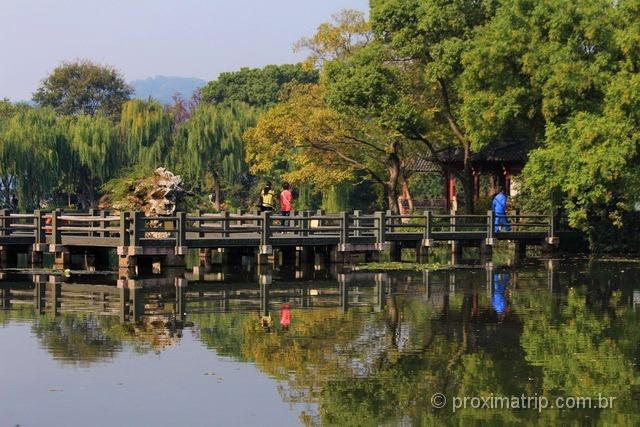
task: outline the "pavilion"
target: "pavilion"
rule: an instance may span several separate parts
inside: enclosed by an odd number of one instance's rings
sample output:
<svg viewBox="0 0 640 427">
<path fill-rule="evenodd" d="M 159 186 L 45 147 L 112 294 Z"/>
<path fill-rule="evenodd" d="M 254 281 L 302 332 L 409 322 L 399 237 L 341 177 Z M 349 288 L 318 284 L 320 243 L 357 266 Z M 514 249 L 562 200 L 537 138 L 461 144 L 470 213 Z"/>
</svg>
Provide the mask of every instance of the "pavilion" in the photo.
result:
<svg viewBox="0 0 640 427">
<path fill-rule="evenodd" d="M 488 186 L 484 186 L 489 192 L 483 196 L 490 196 L 494 194 L 498 186 L 502 185 L 509 197 L 518 194 L 518 182 L 517 177 L 524 167 L 531 145 L 523 141 L 512 141 L 499 144 L 492 144 L 477 152 L 472 154 L 471 160 L 473 175 L 473 186 L 474 202 L 481 198 L 481 176 L 488 176 Z M 456 191 L 456 182 L 455 173 L 463 171 L 463 152 L 461 148 L 451 146 L 438 151 L 437 160 L 432 156 L 418 156 L 408 167 L 409 173 L 441 173 L 444 177 L 444 194 L 446 210 L 457 209 L 459 197 Z"/>
</svg>

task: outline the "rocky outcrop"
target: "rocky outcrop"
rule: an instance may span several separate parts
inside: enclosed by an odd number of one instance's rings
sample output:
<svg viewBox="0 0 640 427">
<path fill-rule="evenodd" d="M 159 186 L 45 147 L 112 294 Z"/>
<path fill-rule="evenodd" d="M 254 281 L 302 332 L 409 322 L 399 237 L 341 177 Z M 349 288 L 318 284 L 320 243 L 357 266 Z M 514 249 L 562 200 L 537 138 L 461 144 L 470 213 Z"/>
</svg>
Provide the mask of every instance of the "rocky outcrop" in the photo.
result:
<svg viewBox="0 0 640 427">
<path fill-rule="evenodd" d="M 101 208 L 108 208 L 118 211 L 137 211 L 142 212 L 148 217 L 155 217 L 172 216 L 181 207 L 181 203 L 186 194 L 181 176 L 174 174 L 165 168 L 160 167 L 155 170 L 152 176 L 125 183 L 126 187 L 122 195 L 114 200 L 114 196 L 108 194 L 102 199 Z M 162 238 L 168 237 L 170 233 L 166 232 L 147 232 L 145 237 Z M 147 222 L 149 228 L 161 228 L 162 220 Z"/>
<path fill-rule="evenodd" d="M 106 208 L 111 208 L 118 211 L 141 211 L 147 216 L 170 216 L 174 214 L 180 205 L 185 194 L 182 178 L 178 175 L 174 174 L 165 168 L 160 167 L 155 170 L 153 175 L 147 178 L 137 180 L 128 184 L 129 189 L 125 195 L 117 200 L 109 200 L 108 194 L 103 202 L 102 206 Z"/>
</svg>

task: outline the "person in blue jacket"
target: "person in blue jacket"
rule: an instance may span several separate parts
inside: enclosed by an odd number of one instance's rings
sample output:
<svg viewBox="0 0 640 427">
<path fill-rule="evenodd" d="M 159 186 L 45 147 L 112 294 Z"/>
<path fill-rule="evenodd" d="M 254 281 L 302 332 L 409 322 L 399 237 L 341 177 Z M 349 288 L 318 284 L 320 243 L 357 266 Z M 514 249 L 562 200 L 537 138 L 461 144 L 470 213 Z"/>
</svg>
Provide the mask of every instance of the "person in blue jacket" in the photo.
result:
<svg viewBox="0 0 640 427">
<path fill-rule="evenodd" d="M 492 289 L 491 300 L 492 306 L 498 318 L 498 322 L 503 322 L 510 311 L 509 306 L 509 293 L 508 286 L 510 282 L 510 273 L 494 273 L 492 277 Z"/>
<path fill-rule="evenodd" d="M 505 194 L 502 186 L 498 187 L 498 193 L 494 197 L 492 203 L 492 209 L 494 213 L 495 220 L 494 227 L 494 232 L 500 232 L 504 227 L 504 231 L 511 231 L 508 219 L 506 215 L 507 203 L 507 197 Z"/>
</svg>

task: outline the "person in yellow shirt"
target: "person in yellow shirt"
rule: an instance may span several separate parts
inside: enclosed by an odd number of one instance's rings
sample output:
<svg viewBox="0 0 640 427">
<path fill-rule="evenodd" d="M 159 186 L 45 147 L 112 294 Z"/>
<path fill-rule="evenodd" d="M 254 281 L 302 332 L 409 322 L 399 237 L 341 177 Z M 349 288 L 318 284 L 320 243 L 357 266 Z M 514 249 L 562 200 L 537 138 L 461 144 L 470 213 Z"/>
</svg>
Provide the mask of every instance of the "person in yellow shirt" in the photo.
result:
<svg viewBox="0 0 640 427">
<path fill-rule="evenodd" d="M 276 199 L 276 195 L 272 188 L 272 183 L 268 181 L 261 193 L 260 198 L 260 202 L 259 207 L 262 212 L 267 211 L 273 211 L 275 208 Z"/>
</svg>

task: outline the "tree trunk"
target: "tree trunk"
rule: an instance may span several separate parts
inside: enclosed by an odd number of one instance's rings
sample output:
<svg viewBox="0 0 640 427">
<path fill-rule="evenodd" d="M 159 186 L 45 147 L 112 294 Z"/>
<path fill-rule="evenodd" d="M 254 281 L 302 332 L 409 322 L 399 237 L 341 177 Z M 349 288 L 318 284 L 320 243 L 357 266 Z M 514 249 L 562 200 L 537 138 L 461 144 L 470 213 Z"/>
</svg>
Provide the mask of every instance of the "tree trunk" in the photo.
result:
<svg viewBox="0 0 640 427">
<path fill-rule="evenodd" d="M 94 180 L 92 176 L 89 181 L 88 188 L 87 187 L 89 203 L 89 208 L 96 208 L 95 191 Z"/>
<path fill-rule="evenodd" d="M 402 191 L 401 200 L 407 202 L 408 206 L 409 213 L 413 212 L 414 208 L 412 197 L 410 193 L 409 185 L 409 181 L 406 173 L 402 173 Z"/>
<path fill-rule="evenodd" d="M 2 183 L 4 195 L 4 200 L 6 205 L 10 205 L 11 193 L 11 181 L 10 176 L 5 176 L 7 177 L 2 177 Z"/>
<path fill-rule="evenodd" d="M 470 158 L 471 154 L 470 145 L 467 141 L 464 144 L 464 165 L 461 180 L 464 192 L 464 212 L 470 214 L 474 213 L 474 205 L 473 182 L 473 173 L 471 165 L 471 160 Z"/>
<path fill-rule="evenodd" d="M 398 191 L 398 185 L 401 173 L 400 160 L 397 154 L 391 153 L 388 158 L 387 163 L 389 178 L 388 176 L 388 181 L 385 186 L 388 200 L 389 209 L 395 214 L 400 214 L 400 209 L 398 199 L 399 194 Z"/>
<path fill-rule="evenodd" d="M 218 212 L 220 209 L 221 204 L 220 201 L 220 183 L 218 178 L 216 174 L 214 172 L 213 177 L 213 184 L 214 197 L 213 199 L 214 207 Z"/>
</svg>

